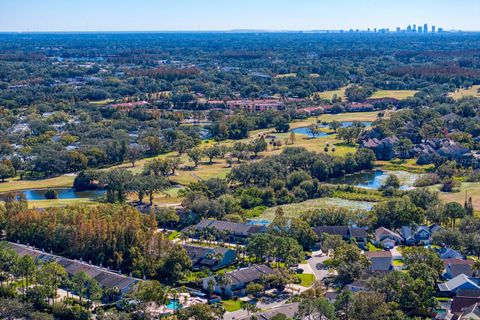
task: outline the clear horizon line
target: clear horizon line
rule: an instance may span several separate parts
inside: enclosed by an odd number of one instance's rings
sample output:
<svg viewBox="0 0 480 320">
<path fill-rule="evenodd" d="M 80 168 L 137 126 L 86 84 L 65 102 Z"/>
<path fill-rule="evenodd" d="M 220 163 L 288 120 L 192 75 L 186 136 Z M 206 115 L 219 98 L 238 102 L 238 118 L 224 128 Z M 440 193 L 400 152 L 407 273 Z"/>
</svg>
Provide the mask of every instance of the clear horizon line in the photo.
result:
<svg viewBox="0 0 480 320">
<path fill-rule="evenodd" d="M 375 33 L 374 30 L 376 29 L 378 34 L 381 30 L 385 31 L 389 29 L 388 33 L 404 33 L 415 34 L 415 32 L 408 32 L 404 28 L 399 32 L 394 28 L 381 27 L 383 28 L 373 28 L 362 29 L 358 28 L 340 29 L 258 29 L 254 28 L 218 29 L 188 30 L 175 29 L 165 30 L 111 30 L 107 29 L 91 30 L 0 30 L 0 33 L 102 33 L 100 32 L 109 33 L 172 33 L 208 33 L 243 32 L 249 32 L 280 33 L 289 32 L 293 33 L 312 32 L 335 32 L 354 33 L 358 32 L 371 33 Z M 480 28 L 476 30 L 472 29 L 468 30 L 464 29 L 447 29 L 443 28 L 443 32 L 462 32 L 471 33 L 480 32 Z M 438 34 L 438 29 L 434 32 Z M 430 29 L 427 33 L 432 33 Z"/>
</svg>

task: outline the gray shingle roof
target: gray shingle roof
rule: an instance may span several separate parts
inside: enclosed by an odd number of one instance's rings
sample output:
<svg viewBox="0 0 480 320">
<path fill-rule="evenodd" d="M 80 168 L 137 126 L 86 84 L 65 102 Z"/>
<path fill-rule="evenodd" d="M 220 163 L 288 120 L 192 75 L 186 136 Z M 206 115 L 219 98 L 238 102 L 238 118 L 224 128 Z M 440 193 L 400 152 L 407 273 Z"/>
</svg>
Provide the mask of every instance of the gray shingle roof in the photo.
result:
<svg viewBox="0 0 480 320">
<path fill-rule="evenodd" d="M 255 265 L 253 266 L 237 270 L 227 273 L 232 285 L 238 284 L 247 283 L 259 280 L 262 276 L 270 275 L 274 272 L 271 268 L 265 265 Z"/>
<path fill-rule="evenodd" d="M 140 279 L 124 276 L 100 267 L 88 264 L 84 262 L 69 259 L 59 256 L 45 253 L 39 250 L 19 244 L 13 243 L 8 243 L 20 256 L 29 255 L 38 260 L 47 261 L 55 261 L 64 267 L 69 275 L 74 275 L 83 271 L 96 280 L 102 286 L 110 288 L 117 288 L 122 291 L 126 290 L 131 285 L 141 280 Z"/>
</svg>

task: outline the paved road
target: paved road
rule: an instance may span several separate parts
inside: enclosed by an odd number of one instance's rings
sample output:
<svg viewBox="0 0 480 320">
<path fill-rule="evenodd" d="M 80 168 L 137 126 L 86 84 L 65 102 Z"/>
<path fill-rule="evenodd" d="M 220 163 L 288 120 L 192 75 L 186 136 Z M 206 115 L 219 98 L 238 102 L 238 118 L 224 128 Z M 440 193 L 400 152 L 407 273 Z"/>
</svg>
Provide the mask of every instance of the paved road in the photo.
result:
<svg viewBox="0 0 480 320">
<path fill-rule="evenodd" d="M 328 259 L 328 257 L 326 256 L 320 257 L 321 251 L 316 251 L 312 253 L 312 257 L 311 258 L 307 260 L 316 277 L 317 280 L 321 280 L 327 276 L 328 274 L 328 270 L 318 269 L 317 270 L 317 265 L 319 264 L 323 264 L 324 261 Z"/>
</svg>

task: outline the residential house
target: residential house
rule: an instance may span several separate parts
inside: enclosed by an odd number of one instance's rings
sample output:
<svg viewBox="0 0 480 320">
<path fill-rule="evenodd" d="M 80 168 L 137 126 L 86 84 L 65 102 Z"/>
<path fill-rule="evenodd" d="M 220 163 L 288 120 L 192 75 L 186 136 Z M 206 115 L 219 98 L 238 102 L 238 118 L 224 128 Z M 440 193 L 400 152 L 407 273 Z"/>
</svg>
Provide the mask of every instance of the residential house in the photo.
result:
<svg viewBox="0 0 480 320">
<path fill-rule="evenodd" d="M 410 245 L 421 244 L 426 245 L 430 244 L 431 240 L 431 232 L 429 227 L 425 226 L 412 227 L 408 226 L 404 226 L 398 231 L 403 238 L 406 245 Z"/>
<path fill-rule="evenodd" d="M 255 111 L 260 112 L 271 110 L 275 111 L 284 109 L 286 107 L 282 101 L 275 99 L 262 99 L 252 100 L 244 99 L 242 100 L 232 100 L 226 101 L 226 104 L 229 109 L 234 110 L 238 109 L 253 112 Z"/>
<path fill-rule="evenodd" d="M 324 113 L 324 107 L 322 106 L 318 106 L 314 107 L 308 107 L 297 109 L 297 113 L 304 113 L 308 115 L 309 116 L 314 116 L 319 115 Z"/>
<path fill-rule="evenodd" d="M 367 242 L 367 233 L 365 229 L 357 227 L 345 226 L 318 226 L 313 228 L 313 230 L 320 239 L 320 247 L 323 234 L 333 235 L 337 235 L 341 236 L 343 240 L 348 241 L 355 240 L 359 246 L 359 247 L 364 248 Z"/>
<path fill-rule="evenodd" d="M 474 272 L 472 268 L 474 261 L 470 259 L 469 260 L 459 259 L 446 259 L 442 261 L 444 262 L 445 270 L 443 276 L 447 279 L 451 279 L 461 274 L 464 274 L 468 276 L 474 276 Z"/>
<path fill-rule="evenodd" d="M 369 260 L 370 260 L 371 264 L 369 268 L 369 271 L 374 272 L 388 272 L 392 270 L 393 268 L 393 259 L 392 255 L 390 251 L 370 251 L 365 253 L 365 254 Z"/>
<path fill-rule="evenodd" d="M 351 283 L 346 285 L 345 289 L 352 291 L 353 293 L 361 291 L 367 291 L 367 281 L 365 280 L 355 280 L 355 281 Z"/>
<path fill-rule="evenodd" d="M 202 284 L 203 290 L 209 292 L 212 287 L 214 293 L 227 297 L 240 296 L 244 296 L 246 287 L 250 283 L 255 282 L 257 283 L 262 281 L 265 277 L 274 273 L 273 269 L 266 265 L 254 265 L 249 267 L 240 269 L 227 273 L 223 276 L 211 276 L 203 279 Z M 219 280 L 223 277 L 226 277 L 225 281 Z"/>
<path fill-rule="evenodd" d="M 132 287 L 141 280 L 139 279 L 127 276 L 111 271 L 110 269 L 97 266 L 84 262 L 65 258 L 57 255 L 50 254 L 32 247 L 14 243 L 9 243 L 13 250 L 15 250 L 19 256 L 30 255 L 36 261 L 44 263 L 54 261 L 63 266 L 69 275 L 70 277 L 83 271 L 98 282 L 102 287 L 117 290 L 118 294 L 115 298 L 119 298 L 123 295 L 129 292 Z"/>
<path fill-rule="evenodd" d="M 287 319 L 293 319 L 295 314 L 298 310 L 299 303 L 298 302 L 294 302 L 294 303 L 287 304 L 279 306 L 277 306 L 271 309 L 255 314 L 255 319 L 260 320 L 268 320 L 273 318 L 279 315 L 285 315 Z M 238 319 L 240 320 L 248 320 L 253 319 L 251 315 L 241 318 Z"/>
<path fill-rule="evenodd" d="M 480 290 L 480 278 L 469 277 L 464 274 L 461 274 L 446 282 L 438 284 L 438 288 L 440 292 L 445 294 L 454 295 L 458 290 L 463 289 L 471 289 Z"/>
<path fill-rule="evenodd" d="M 375 245 L 380 245 L 385 248 L 390 249 L 397 245 L 401 244 L 403 241 L 403 239 L 401 235 L 389 229 L 382 227 L 380 227 L 375 230 Z"/>
<path fill-rule="evenodd" d="M 366 102 L 354 102 L 347 104 L 346 109 L 347 111 L 352 112 L 359 112 L 374 111 L 374 105 L 370 103 Z"/>
<path fill-rule="evenodd" d="M 201 238 L 207 236 L 211 236 L 218 240 L 234 243 L 242 243 L 249 237 L 254 234 L 263 233 L 268 229 L 264 226 L 241 223 L 237 223 L 226 221 L 204 219 L 197 224 L 183 229 L 184 233 L 190 234 L 194 238 Z"/>
<path fill-rule="evenodd" d="M 464 258 L 463 254 L 462 254 L 456 250 L 447 247 L 443 247 L 439 249 L 438 248 L 437 252 L 442 260 L 449 259 L 462 259 Z"/>
<path fill-rule="evenodd" d="M 451 311 L 455 313 L 459 313 L 463 309 L 472 305 L 480 302 L 480 290 L 464 290 L 462 289 L 457 291 L 456 295 L 453 299 L 451 305 Z"/>
<path fill-rule="evenodd" d="M 360 145 L 361 148 L 367 148 L 373 150 L 378 160 L 392 160 L 395 156 L 395 146 L 399 140 L 397 137 L 389 137 L 381 139 L 378 139 L 374 137 L 369 139 L 363 140 Z"/>
<path fill-rule="evenodd" d="M 232 264 L 236 261 L 237 251 L 232 249 L 221 247 L 213 248 L 191 245 L 183 245 L 186 251 L 192 262 L 192 266 L 193 270 L 197 270 L 202 267 L 206 267 L 212 270 L 219 270 Z"/>
<path fill-rule="evenodd" d="M 459 318 L 459 320 L 480 320 L 480 303 L 476 303 L 472 305 L 463 309 L 462 308 L 462 312 Z"/>
</svg>

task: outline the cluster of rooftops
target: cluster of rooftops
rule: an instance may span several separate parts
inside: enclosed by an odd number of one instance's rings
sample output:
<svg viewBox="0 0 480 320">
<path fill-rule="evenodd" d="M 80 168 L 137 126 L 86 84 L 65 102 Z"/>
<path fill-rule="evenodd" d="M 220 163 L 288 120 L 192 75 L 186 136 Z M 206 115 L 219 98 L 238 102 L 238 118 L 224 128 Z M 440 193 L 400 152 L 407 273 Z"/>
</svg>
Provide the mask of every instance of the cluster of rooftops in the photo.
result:
<svg viewBox="0 0 480 320">
<path fill-rule="evenodd" d="M 84 272 L 97 281 L 102 287 L 112 289 L 118 290 L 118 294 L 122 295 L 128 292 L 132 287 L 133 285 L 142 280 L 132 277 L 123 275 L 103 267 L 97 266 L 81 261 L 69 259 L 49 253 L 43 251 L 26 245 L 14 243 L 9 243 L 10 247 L 20 256 L 30 255 L 37 262 L 46 263 L 54 261 L 63 266 L 69 275 L 69 276 L 73 276 L 81 272 Z"/>
</svg>

